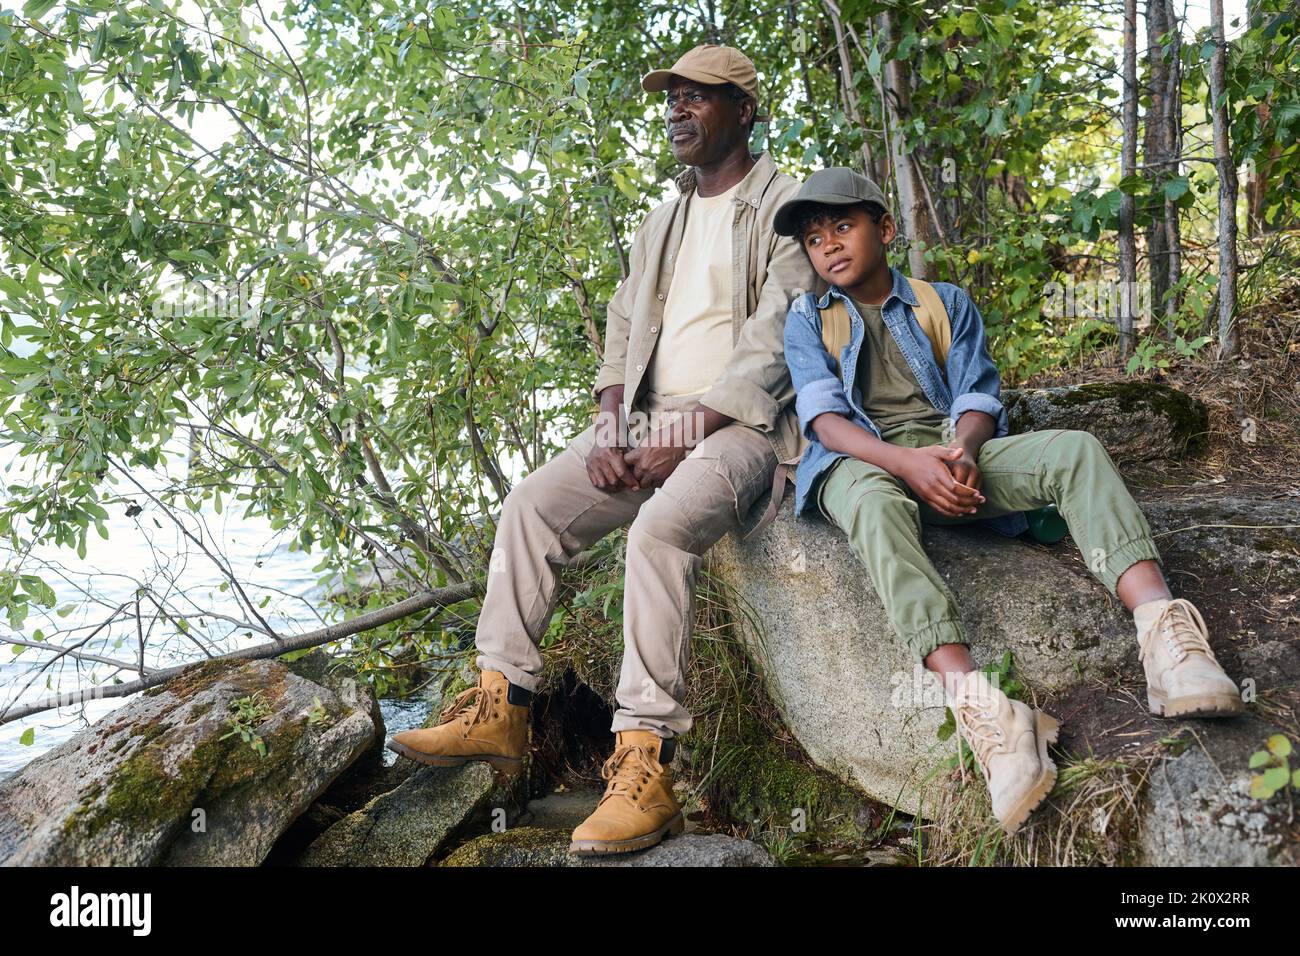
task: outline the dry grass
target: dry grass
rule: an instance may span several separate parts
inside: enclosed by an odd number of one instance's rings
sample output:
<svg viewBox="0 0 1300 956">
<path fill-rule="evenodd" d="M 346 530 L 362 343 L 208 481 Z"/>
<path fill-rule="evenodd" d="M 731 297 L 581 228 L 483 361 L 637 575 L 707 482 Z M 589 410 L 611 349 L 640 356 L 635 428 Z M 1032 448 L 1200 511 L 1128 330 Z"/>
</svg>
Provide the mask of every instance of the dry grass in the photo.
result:
<svg viewBox="0 0 1300 956">
<path fill-rule="evenodd" d="M 1140 794 L 1152 767 L 1161 760 L 1167 743 L 1157 741 L 1117 758 L 1100 758 L 1092 755 L 1063 758 L 1055 754 L 1059 774 L 1052 793 L 1013 837 L 1007 837 L 992 815 L 987 789 L 978 771 L 961 786 L 955 780 L 944 803 L 937 808 L 933 819 L 920 828 L 924 862 L 929 865 L 960 866 L 1127 866 L 1139 862 Z"/>
</svg>

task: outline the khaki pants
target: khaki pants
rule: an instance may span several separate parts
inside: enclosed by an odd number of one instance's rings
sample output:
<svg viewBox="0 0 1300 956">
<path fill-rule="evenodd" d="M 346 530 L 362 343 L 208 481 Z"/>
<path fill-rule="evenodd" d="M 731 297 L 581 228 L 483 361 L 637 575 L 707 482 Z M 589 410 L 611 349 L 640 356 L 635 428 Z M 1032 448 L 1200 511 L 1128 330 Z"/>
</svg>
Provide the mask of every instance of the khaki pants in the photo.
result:
<svg viewBox="0 0 1300 956">
<path fill-rule="evenodd" d="M 946 517 L 915 497 L 906 483 L 879 467 L 852 457 L 838 460 L 818 483 L 818 504 L 826 518 L 846 533 L 852 550 L 867 569 L 896 633 L 921 663 L 940 644 L 968 643 L 954 598 L 922 548 L 921 523 L 954 524 L 1056 504 L 1092 573 L 1114 595 L 1119 577 L 1137 561 L 1160 559 L 1147 521 L 1132 498 L 1104 447 L 1088 432 L 1073 430 L 1048 430 L 988 440 L 976 460 L 983 476 L 982 490 L 986 500 L 973 516 Z M 884 441 L 913 448 L 944 443 L 941 429 L 906 422 L 881 434 Z"/>
<path fill-rule="evenodd" d="M 646 729 L 668 737 L 688 731 L 693 719 L 682 705 L 695 607 L 695 582 L 704 551 L 737 525 L 773 479 L 777 458 L 765 433 L 753 427 L 733 422 L 703 439 L 659 488 L 608 492 L 593 487 L 584 463 L 596 440 L 596 425 L 588 426 L 559 455 L 521 480 L 506 497 L 497 531 L 476 638 L 478 668 L 502 671 L 511 682 L 535 691 L 543 664 L 537 644 L 548 625 L 556 602 L 560 571 L 571 557 L 629 522 L 624 597 L 624 653 L 612 731 Z M 671 413 L 695 402 L 699 395 L 666 398 L 650 392 L 636 408 L 652 415 Z"/>
</svg>

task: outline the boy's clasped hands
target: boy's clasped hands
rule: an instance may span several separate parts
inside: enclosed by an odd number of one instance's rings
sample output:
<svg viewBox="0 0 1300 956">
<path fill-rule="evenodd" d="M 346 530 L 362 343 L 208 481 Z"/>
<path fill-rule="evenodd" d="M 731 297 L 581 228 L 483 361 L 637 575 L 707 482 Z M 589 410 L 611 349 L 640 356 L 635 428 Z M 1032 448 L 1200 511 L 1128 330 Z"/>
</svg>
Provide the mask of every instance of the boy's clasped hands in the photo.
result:
<svg viewBox="0 0 1300 956">
<path fill-rule="evenodd" d="M 897 464 L 890 470 L 907 485 L 916 495 L 936 511 L 950 517 L 958 517 L 976 513 L 978 506 L 986 501 L 982 493 L 982 476 L 971 452 L 958 443 L 947 445 L 937 445 L 915 448 L 897 447 Z"/>
</svg>

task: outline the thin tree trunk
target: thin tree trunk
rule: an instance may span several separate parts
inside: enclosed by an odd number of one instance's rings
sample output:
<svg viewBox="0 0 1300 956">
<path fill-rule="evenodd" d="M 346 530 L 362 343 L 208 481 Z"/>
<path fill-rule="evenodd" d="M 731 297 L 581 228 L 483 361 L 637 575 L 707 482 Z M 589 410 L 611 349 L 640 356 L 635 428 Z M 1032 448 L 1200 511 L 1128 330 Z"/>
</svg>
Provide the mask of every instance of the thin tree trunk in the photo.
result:
<svg viewBox="0 0 1300 956">
<path fill-rule="evenodd" d="M 1173 0 L 1164 0 L 1168 9 L 1168 22 L 1178 38 L 1171 56 L 1167 102 L 1170 134 L 1170 154 L 1172 175 L 1177 177 L 1181 172 L 1180 162 L 1183 144 L 1182 127 L 1181 25 Z M 1178 287 L 1181 280 L 1181 239 L 1178 207 L 1175 201 L 1165 198 L 1166 243 L 1168 251 L 1170 297 L 1166 311 L 1167 334 L 1172 338 L 1176 332 L 1176 319 L 1182 305 L 1182 294 Z"/>
<path fill-rule="evenodd" d="M 1130 193 L 1122 192 L 1120 204 L 1118 233 L 1120 294 L 1118 322 L 1120 358 L 1127 359 L 1134 349 L 1134 305 L 1136 285 L 1136 246 L 1134 232 L 1135 201 Z M 1137 114 L 1136 43 L 1136 0 L 1124 0 L 1123 29 L 1123 96 L 1122 121 L 1121 177 L 1126 178 L 1134 174 L 1136 167 Z"/>
<path fill-rule="evenodd" d="M 814 102 L 814 95 L 807 61 L 806 50 L 797 52 L 799 62 L 800 72 L 806 100 L 806 106 L 811 109 Z M 787 9 L 787 20 L 792 36 L 798 27 L 796 0 L 788 0 Z"/>
<path fill-rule="evenodd" d="M 828 8 L 836 38 L 836 46 L 840 64 L 842 82 L 841 87 L 846 111 L 861 133 L 862 139 L 863 174 L 870 176 L 874 166 L 867 134 L 867 126 L 861 111 L 856 89 L 856 82 L 851 60 L 851 52 L 848 47 L 847 36 L 837 10 L 833 5 Z"/>
<path fill-rule="evenodd" d="M 1267 158 L 1261 165 L 1253 162 L 1249 165 L 1245 189 L 1246 203 L 1246 225 L 1247 235 L 1253 237 L 1261 235 L 1269 228 L 1265 221 L 1265 203 L 1271 173 L 1276 161 L 1281 156 L 1281 148 L 1275 143 L 1270 149 Z M 1265 127 L 1270 120 L 1274 97 L 1270 92 L 1255 108 L 1259 128 Z M 1250 30 L 1258 29 L 1264 24 L 1258 0 L 1247 0 L 1247 19 Z"/>
<path fill-rule="evenodd" d="M 1215 161 L 1219 172 L 1219 214 L 1218 218 L 1219 244 L 1219 355 L 1222 360 L 1235 356 L 1241 347 L 1236 320 L 1238 260 L 1236 206 L 1238 188 L 1236 171 L 1231 154 L 1226 97 L 1226 46 L 1222 0 L 1210 0 L 1211 24 L 1215 49 L 1212 57 L 1209 80 Z"/>
<path fill-rule="evenodd" d="M 916 182 L 914 167 L 908 154 L 902 125 L 910 113 L 910 72 L 906 62 L 892 57 L 886 64 L 883 108 L 889 118 L 891 151 L 900 213 L 904 230 L 909 240 L 908 251 L 909 275 L 924 280 L 928 275 L 928 266 L 919 243 L 930 244 L 931 239 L 928 219 L 921 190 Z M 893 10 L 887 10 L 879 15 L 878 28 L 880 35 L 879 41 L 885 50 L 893 50 L 895 30 Z"/>
<path fill-rule="evenodd" d="M 1167 330 L 1173 335 L 1173 313 L 1167 307 L 1166 298 L 1170 285 L 1170 215 L 1177 215 L 1174 206 L 1163 196 L 1164 184 L 1177 177 L 1175 144 L 1177 135 L 1172 107 L 1171 75 L 1174 69 L 1172 61 L 1180 47 L 1175 44 L 1173 55 L 1167 53 L 1161 39 L 1173 29 L 1172 10 L 1169 0 L 1147 0 L 1146 9 L 1148 80 L 1147 87 L 1148 111 L 1146 117 L 1144 141 L 1144 161 L 1150 196 L 1151 221 L 1146 232 L 1152 307 L 1165 315 Z"/>
</svg>

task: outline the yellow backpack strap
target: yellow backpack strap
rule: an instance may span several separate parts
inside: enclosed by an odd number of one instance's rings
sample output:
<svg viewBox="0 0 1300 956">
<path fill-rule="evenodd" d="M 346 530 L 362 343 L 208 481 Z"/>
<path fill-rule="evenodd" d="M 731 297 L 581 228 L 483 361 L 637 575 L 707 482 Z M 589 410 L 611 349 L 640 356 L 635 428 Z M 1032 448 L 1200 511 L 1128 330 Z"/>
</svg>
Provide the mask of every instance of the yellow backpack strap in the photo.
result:
<svg viewBox="0 0 1300 956">
<path fill-rule="evenodd" d="M 847 308 L 842 300 L 832 295 L 826 308 L 819 310 L 821 315 L 823 344 L 835 362 L 836 369 L 842 373 L 840 366 L 840 356 L 843 349 L 849 344 L 851 336 L 851 321 Z"/>
<path fill-rule="evenodd" d="M 941 371 L 946 379 L 946 361 L 951 342 L 951 323 L 947 312 L 938 294 L 931 284 L 923 280 L 909 277 L 909 282 L 917 297 L 919 305 L 915 312 L 917 320 L 930 342 L 933 354 Z"/>
</svg>

